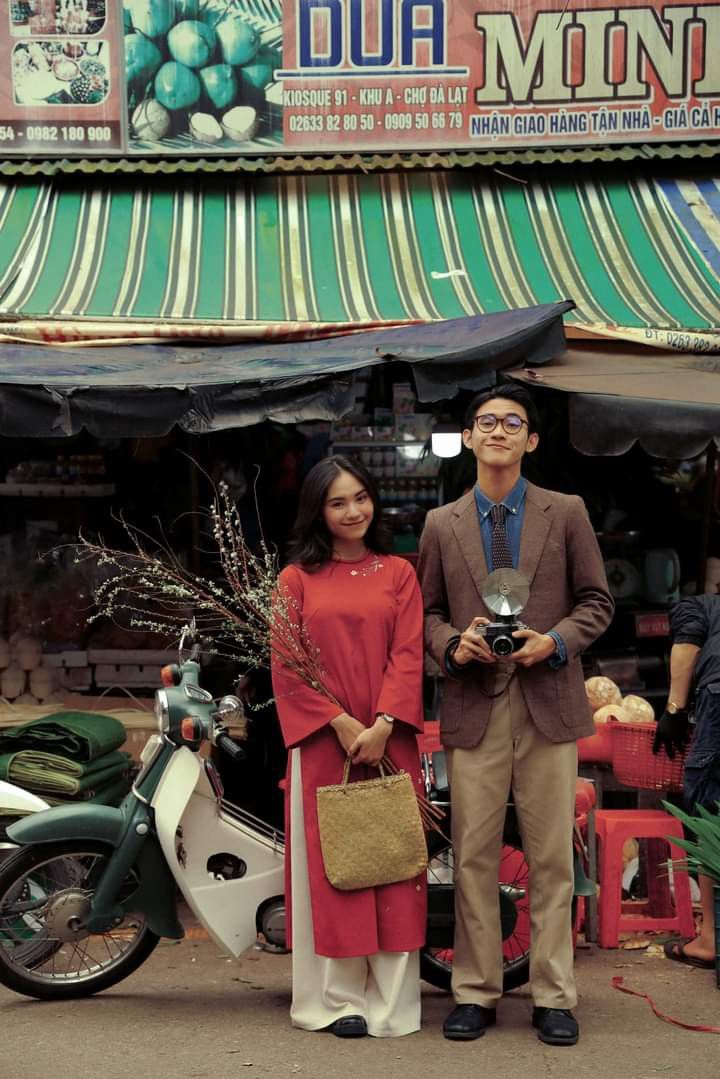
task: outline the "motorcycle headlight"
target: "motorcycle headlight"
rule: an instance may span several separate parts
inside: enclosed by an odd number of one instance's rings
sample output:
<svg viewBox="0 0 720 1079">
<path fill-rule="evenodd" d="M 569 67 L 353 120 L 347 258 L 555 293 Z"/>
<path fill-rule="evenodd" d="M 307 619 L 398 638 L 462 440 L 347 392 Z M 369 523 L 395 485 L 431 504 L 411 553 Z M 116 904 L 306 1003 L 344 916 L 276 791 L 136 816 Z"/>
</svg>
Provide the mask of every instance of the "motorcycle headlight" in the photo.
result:
<svg viewBox="0 0 720 1079">
<path fill-rule="evenodd" d="M 169 728 L 169 705 L 165 689 L 156 691 L 154 706 L 154 713 L 160 733 L 166 733 Z"/>
</svg>

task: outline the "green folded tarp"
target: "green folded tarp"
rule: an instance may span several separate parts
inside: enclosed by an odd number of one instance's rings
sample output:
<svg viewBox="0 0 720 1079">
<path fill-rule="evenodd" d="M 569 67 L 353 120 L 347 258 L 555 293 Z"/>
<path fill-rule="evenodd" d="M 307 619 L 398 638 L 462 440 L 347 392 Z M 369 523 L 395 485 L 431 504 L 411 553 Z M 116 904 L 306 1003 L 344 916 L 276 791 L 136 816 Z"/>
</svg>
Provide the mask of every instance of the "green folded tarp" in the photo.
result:
<svg viewBox="0 0 720 1079">
<path fill-rule="evenodd" d="M 80 763 L 69 758 L 35 749 L 0 755 L 0 778 L 37 793 L 56 793 L 62 795 L 76 795 L 88 790 L 95 790 L 127 773 L 131 765 L 131 755 L 125 752 L 114 751 L 87 763 Z"/>
<path fill-rule="evenodd" d="M 20 726 L 0 730 L 0 754 L 7 754 L 25 750 L 39 750 L 64 756 L 80 762 L 93 761 L 117 749 L 125 742 L 126 733 L 122 723 L 110 716 L 88 712 L 66 711 L 55 713 Z"/>
<path fill-rule="evenodd" d="M 43 795 L 45 801 L 51 806 L 66 804 L 87 803 L 118 806 L 130 789 L 130 778 L 123 777 L 108 784 L 96 790 L 87 791 L 76 798 L 60 798 L 54 795 Z"/>
</svg>

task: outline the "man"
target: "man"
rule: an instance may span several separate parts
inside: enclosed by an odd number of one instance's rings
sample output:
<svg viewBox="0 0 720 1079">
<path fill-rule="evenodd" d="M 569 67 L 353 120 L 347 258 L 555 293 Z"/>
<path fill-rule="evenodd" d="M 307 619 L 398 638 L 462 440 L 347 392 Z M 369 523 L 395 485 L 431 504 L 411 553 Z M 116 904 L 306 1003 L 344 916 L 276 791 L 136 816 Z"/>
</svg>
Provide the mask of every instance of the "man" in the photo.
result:
<svg viewBox="0 0 720 1079">
<path fill-rule="evenodd" d="M 663 746 L 671 758 L 687 744 L 690 730 L 688 704 L 694 686 L 695 735 L 685 765 L 683 784 L 685 807 L 690 814 L 695 813 L 697 804 L 716 813 L 720 799 L 720 595 L 702 595 L 684 598 L 673 607 L 670 618 L 670 683 L 667 707 L 659 721 L 653 746 L 654 754 Z M 665 954 L 671 959 L 689 965 L 713 970 L 715 965 L 713 880 L 701 875 L 699 881 L 703 922 L 698 936 L 688 942 L 677 938 L 665 943 Z"/>
<path fill-rule="evenodd" d="M 521 477 L 521 459 L 538 447 L 537 412 L 528 391 L 511 383 L 477 396 L 469 406 L 462 439 L 477 461 L 477 484 L 469 494 L 428 514 L 421 542 L 418 570 L 425 601 L 426 648 L 448 675 L 441 712 L 441 736 L 447 752 L 451 791 L 455 861 L 456 930 L 452 985 L 456 1006 L 444 1023 L 445 1038 L 473 1040 L 494 1024 L 503 981 L 502 945 L 497 883 L 506 805 L 511 787 L 530 870 L 531 941 L 530 984 L 534 1005 L 532 1021 L 542 1042 L 570 1046 L 578 1041 L 578 1026 L 571 1009 L 575 1006 L 571 914 L 574 885 L 572 837 L 577 760 L 576 740 L 594 732 L 579 655 L 606 629 L 614 610 L 594 533 L 581 498 L 542 490 Z M 497 659 L 483 638 L 481 627 L 490 621 L 480 593 L 489 572 L 504 566 L 518 569 L 530 583 L 530 597 L 521 618 L 530 628 L 513 633 L 522 645 L 509 660 Z"/>
</svg>

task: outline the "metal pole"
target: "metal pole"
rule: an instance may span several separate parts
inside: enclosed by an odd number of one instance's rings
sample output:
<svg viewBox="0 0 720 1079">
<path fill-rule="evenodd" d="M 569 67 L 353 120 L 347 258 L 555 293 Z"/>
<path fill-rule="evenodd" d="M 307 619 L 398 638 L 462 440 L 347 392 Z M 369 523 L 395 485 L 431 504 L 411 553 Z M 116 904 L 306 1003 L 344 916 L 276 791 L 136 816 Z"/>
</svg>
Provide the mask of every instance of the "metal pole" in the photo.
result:
<svg viewBox="0 0 720 1079">
<path fill-rule="evenodd" d="M 713 439 L 709 444 L 706 453 L 704 493 L 703 504 L 703 514 L 700 541 L 699 560 L 696 582 L 696 594 L 700 595 L 705 592 L 705 584 L 708 556 L 710 532 L 714 506 L 715 492 L 715 476 L 717 457 L 717 446 Z"/>
</svg>

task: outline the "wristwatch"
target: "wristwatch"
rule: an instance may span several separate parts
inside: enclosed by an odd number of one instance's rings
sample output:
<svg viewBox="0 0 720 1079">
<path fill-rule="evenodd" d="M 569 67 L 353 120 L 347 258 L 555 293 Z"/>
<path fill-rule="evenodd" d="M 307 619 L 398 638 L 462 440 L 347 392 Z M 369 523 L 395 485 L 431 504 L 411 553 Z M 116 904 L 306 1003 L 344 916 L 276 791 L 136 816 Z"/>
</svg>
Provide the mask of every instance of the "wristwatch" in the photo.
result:
<svg viewBox="0 0 720 1079">
<path fill-rule="evenodd" d="M 673 701 L 669 701 L 666 708 L 666 712 L 671 715 L 681 714 L 686 712 L 687 710 L 686 706 L 681 706 Z"/>
<path fill-rule="evenodd" d="M 391 725 L 393 725 L 395 721 L 393 717 L 388 714 L 383 712 L 376 713 L 376 718 L 382 718 L 386 722 Z"/>
</svg>

